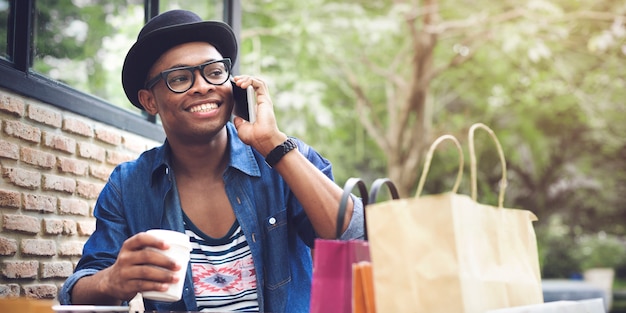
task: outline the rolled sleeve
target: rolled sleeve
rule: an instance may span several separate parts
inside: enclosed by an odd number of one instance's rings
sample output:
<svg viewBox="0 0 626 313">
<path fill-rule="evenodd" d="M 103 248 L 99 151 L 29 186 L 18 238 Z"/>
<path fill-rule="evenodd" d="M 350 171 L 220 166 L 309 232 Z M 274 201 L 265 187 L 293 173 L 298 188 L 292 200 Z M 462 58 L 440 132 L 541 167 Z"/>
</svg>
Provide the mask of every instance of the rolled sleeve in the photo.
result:
<svg viewBox="0 0 626 313">
<path fill-rule="evenodd" d="M 74 286 L 78 280 L 84 277 L 93 275 L 99 271 L 96 269 L 83 269 L 77 271 L 70 276 L 64 283 L 59 293 L 58 299 L 61 305 L 72 305 L 71 296 L 72 290 Z"/>
<path fill-rule="evenodd" d="M 360 198 L 356 197 L 355 195 L 351 195 L 354 205 L 352 216 L 348 227 L 340 237 L 341 240 L 354 239 L 364 239 L 364 209 L 363 204 Z"/>
</svg>

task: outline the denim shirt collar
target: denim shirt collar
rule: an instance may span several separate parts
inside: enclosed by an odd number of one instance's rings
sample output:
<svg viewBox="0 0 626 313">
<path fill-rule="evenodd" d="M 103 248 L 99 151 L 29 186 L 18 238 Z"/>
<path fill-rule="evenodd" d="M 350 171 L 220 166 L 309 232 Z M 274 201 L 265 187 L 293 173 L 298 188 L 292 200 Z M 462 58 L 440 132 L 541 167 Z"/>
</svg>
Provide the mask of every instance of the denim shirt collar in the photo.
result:
<svg viewBox="0 0 626 313">
<path fill-rule="evenodd" d="M 255 154 L 252 148 L 248 145 L 242 142 L 238 136 L 236 129 L 232 123 L 228 122 L 225 126 L 227 130 L 228 136 L 229 162 L 229 167 L 236 169 L 250 176 L 260 177 L 261 173 L 258 164 L 255 160 Z M 166 138 L 163 145 L 157 148 L 156 156 L 152 165 L 151 183 L 153 184 L 170 171 L 171 165 L 171 148 Z M 237 158 L 234 158 L 235 155 L 241 156 Z"/>
</svg>

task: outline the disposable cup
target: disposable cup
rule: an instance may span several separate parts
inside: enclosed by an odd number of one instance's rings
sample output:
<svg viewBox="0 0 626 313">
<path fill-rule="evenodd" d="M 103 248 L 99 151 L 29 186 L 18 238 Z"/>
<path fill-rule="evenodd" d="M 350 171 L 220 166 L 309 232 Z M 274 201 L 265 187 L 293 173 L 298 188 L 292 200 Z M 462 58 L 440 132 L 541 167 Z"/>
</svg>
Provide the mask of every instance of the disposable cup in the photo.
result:
<svg viewBox="0 0 626 313">
<path fill-rule="evenodd" d="M 145 298 L 159 301 L 170 302 L 174 302 L 181 299 L 187 268 L 190 256 L 191 246 L 189 238 L 186 234 L 174 231 L 161 229 L 153 229 L 147 231 L 147 233 L 164 241 L 169 244 L 170 248 L 165 250 L 150 248 L 175 260 L 181 267 L 176 273 L 176 275 L 179 279 L 177 283 L 169 285 L 169 288 L 165 291 L 150 291 L 142 292 L 142 296 Z"/>
</svg>

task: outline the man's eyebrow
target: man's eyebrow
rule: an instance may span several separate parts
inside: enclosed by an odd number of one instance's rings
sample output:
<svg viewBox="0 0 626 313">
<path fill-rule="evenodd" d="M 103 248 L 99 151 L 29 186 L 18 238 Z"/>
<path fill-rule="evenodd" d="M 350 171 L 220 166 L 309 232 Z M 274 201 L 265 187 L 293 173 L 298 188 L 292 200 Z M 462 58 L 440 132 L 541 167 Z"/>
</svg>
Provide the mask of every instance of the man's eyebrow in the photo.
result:
<svg viewBox="0 0 626 313">
<path fill-rule="evenodd" d="M 213 58 L 212 59 L 208 59 L 196 65 L 182 64 L 177 64 L 170 67 L 165 70 L 168 70 L 179 68 L 192 67 L 193 67 L 210 62 L 215 61 L 220 59 Z"/>
</svg>

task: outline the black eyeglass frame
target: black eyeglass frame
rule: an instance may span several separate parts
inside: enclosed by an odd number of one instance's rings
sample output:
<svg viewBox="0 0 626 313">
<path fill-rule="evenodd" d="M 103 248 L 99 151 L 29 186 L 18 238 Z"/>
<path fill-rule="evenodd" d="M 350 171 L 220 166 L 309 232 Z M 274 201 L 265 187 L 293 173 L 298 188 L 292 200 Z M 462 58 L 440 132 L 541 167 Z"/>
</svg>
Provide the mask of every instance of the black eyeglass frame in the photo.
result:
<svg viewBox="0 0 626 313">
<path fill-rule="evenodd" d="M 187 91 L 192 88 L 195 83 L 195 71 L 198 70 L 200 71 L 201 75 L 206 82 L 212 85 L 221 85 L 228 81 L 230 77 L 231 69 L 232 64 L 230 58 L 226 58 L 218 60 L 213 60 L 196 66 L 192 66 L 180 67 L 169 69 L 161 72 L 153 78 L 147 81 L 144 88 L 149 89 L 153 88 L 162 78 L 166 85 L 169 90 L 175 93 L 183 93 Z M 167 81 L 167 77 L 169 73 L 180 70 L 188 70 L 192 73 L 191 78 L 191 83 L 188 88 L 182 91 L 174 91 Z M 207 66 L 219 62 L 224 63 L 226 66 L 227 73 L 223 82 L 219 83 L 213 83 L 208 80 L 204 73 L 204 68 Z"/>
</svg>

